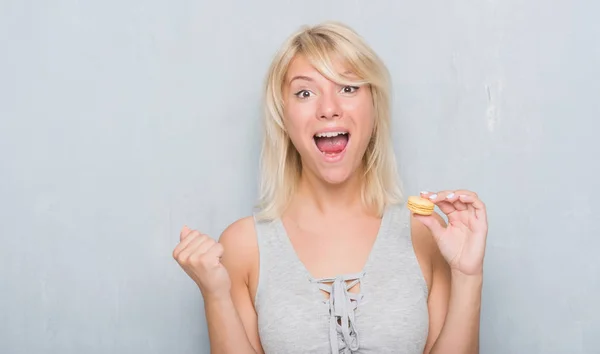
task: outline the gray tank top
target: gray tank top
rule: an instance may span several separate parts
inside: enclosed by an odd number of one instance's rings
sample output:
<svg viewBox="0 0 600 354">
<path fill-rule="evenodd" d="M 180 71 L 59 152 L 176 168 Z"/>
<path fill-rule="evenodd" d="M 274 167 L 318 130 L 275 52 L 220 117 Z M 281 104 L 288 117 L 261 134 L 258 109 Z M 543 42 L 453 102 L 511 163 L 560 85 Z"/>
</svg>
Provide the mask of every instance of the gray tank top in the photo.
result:
<svg viewBox="0 0 600 354">
<path fill-rule="evenodd" d="M 258 330 L 265 354 L 325 353 L 344 354 L 390 353 L 423 354 L 429 324 L 427 303 L 428 289 L 413 249 L 410 228 L 410 212 L 402 205 L 392 205 L 385 210 L 377 238 L 364 268 L 359 274 L 345 274 L 329 279 L 316 279 L 311 276 L 296 254 L 280 219 L 268 222 L 255 221 L 260 257 L 259 281 L 254 305 L 258 316 Z M 347 291 L 360 281 L 360 294 L 355 294 Z M 330 296 L 327 300 L 320 289 L 329 292 Z"/>
</svg>

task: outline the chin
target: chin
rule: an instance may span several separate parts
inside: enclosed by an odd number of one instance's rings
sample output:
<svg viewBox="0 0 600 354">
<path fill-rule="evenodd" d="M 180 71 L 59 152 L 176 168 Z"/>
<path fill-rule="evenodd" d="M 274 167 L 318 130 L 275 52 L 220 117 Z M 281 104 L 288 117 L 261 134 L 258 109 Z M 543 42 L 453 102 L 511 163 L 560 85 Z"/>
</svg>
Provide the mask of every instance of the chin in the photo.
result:
<svg viewBox="0 0 600 354">
<path fill-rule="evenodd" d="M 342 168 L 328 169 L 324 171 L 318 171 L 319 177 L 325 182 L 332 185 L 337 185 L 342 184 L 350 180 L 352 176 L 354 171 L 349 167 L 347 168 Z"/>
</svg>

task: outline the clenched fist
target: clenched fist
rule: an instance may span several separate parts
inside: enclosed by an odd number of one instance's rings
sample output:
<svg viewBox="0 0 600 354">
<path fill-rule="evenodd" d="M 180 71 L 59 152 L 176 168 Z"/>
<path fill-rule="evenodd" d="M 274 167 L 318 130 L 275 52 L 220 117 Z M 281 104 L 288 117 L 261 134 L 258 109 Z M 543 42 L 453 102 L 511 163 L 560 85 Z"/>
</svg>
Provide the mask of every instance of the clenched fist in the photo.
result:
<svg viewBox="0 0 600 354">
<path fill-rule="evenodd" d="M 199 287 L 205 300 L 209 298 L 219 299 L 229 295 L 231 284 L 229 276 L 225 267 L 220 263 L 220 259 L 223 253 L 223 246 L 208 236 L 184 226 L 180 234 L 180 242 L 173 251 L 173 256 L 179 264 Z"/>
</svg>

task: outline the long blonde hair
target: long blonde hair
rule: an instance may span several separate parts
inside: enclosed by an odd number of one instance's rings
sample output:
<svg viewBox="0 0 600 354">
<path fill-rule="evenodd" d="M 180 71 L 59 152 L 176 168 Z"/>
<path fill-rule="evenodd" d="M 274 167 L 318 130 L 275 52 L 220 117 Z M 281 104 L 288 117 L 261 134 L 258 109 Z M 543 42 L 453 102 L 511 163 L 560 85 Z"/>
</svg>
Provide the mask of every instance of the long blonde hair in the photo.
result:
<svg viewBox="0 0 600 354">
<path fill-rule="evenodd" d="M 286 131 L 283 110 L 284 103 L 282 92 L 289 64 L 296 55 L 303 55 L 322 75 L 339 84 L 348 85 L 366 84 L 370 86 L 375 114 L 374 130 L 363 159 L 364 182 L 361 191 L 361 197 L 363 204 L 375 208 L 380 216 L 387 205 L 401 201 L 402 195 L 395 157 L 391 139 L 390 96 L 390 81 L 387 69 L 381 60 L 359 35 L 346 25 L 334 22 L 328 22 L 310 27 L 305 26 L 289 37 L 275 56 L 268 71 L 265 84 L 265 92 L 262 151 L 260 165 L 260 191 L 257 217 L 265 221 L 281 216 L 296 189 L 302 170 L 301 160 Z M 362 81 L 350 80 L 333 69 L 332 58 L 342 58 L 348 67 Z"/>
</svg>

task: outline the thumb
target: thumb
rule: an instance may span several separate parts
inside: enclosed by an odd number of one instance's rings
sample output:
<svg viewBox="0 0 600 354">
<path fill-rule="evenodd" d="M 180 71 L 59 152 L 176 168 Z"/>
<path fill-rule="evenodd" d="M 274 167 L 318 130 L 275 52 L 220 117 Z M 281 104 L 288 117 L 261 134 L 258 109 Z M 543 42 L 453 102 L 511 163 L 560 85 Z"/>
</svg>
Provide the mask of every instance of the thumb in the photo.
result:
<svg viewBox="0 0 600 354">
<path fill-rule="evenodd" d="M 427 216 L 414 214 L 414 218 L 420 222 L 428 228 L 436 239 L 440 237 L 439 236 L 444 230 L 444 226 L 433 216 Z"/>
<path fill-rule="evenodd" d="M 217 260 L 217 264 L 221 266 L 221 259 L 224 253 L 224 248 L 222 244 L 217 242 L 216 243 L 212 245 L 210 249 L 207 251 L 207 255 L 209 255 Z"/>
</svg>

